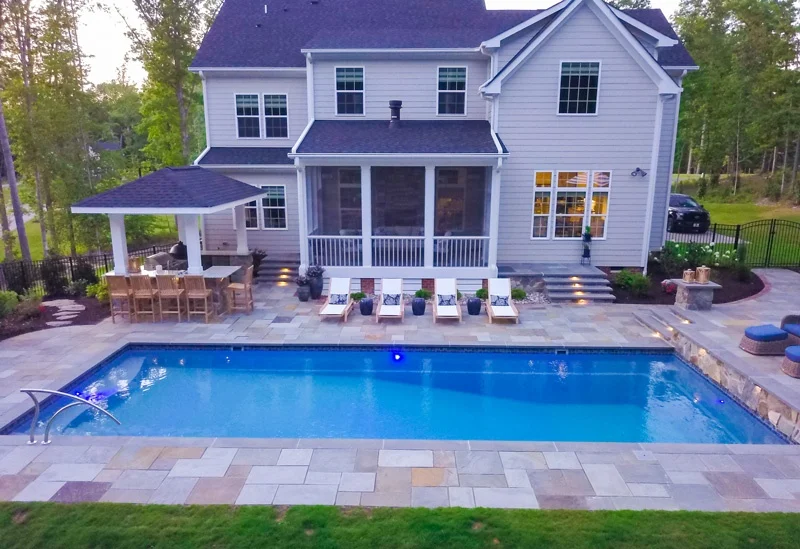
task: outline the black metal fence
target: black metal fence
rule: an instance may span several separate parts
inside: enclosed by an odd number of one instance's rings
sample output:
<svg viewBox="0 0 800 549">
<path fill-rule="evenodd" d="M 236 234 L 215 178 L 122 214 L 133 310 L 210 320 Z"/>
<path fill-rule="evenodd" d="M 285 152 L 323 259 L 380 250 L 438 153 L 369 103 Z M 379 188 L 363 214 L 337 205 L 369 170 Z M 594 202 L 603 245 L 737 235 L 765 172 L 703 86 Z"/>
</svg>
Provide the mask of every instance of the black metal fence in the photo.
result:
<svg viewBox="0 0 800 549">
<path fill-rule="evenodd" d="M 74 257 L 52 257 L 42 260 L 0 262 L 0 290 L 12 290 L 19 294 L 28 293 L 39 295 L 50 295 L 58 293 L 58 288 L 64 288 L 72 282 L 81 279 L 90 282 L 101 279 L 103 275 L 113 269 L 113 253 L 101 253 L 99 254 L 90 254 Z M 172 244 L 150 246 L 133 251 L 129 251 L 129 258 L 138 258 L 143 261 L 147 256 L 160 252 L 168 252 Z"/>
<path fill-rule="evenodd" d="M 751 222 L 739 225 L 713 224 L 706 233 L 667 233 L 667 242 L 709 244 L 713 243 L 717 250 L 734 249 L 749 267 L 783 267 L 796 268 L 800 267 L 800 223 L 786 220 L 772 219 Z"/>
</svg>

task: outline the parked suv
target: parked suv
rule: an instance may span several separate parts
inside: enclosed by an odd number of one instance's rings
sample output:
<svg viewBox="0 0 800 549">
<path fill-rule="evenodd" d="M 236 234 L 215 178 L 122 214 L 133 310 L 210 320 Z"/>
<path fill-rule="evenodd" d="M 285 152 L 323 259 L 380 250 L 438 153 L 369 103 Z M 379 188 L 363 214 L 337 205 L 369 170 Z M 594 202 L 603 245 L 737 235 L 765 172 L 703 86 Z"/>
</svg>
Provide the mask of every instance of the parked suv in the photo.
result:
<svg viewBox="0 0 800 549">
<path fill-rule="evenodd" d="M 671 194 L 668 212 L 667 229 L 668 232 L 691 232 L 704 233 L 709 229 L 710 223 L 710 214 L 696 201 L 691 196 L 680 194 Z"/>
</svg>

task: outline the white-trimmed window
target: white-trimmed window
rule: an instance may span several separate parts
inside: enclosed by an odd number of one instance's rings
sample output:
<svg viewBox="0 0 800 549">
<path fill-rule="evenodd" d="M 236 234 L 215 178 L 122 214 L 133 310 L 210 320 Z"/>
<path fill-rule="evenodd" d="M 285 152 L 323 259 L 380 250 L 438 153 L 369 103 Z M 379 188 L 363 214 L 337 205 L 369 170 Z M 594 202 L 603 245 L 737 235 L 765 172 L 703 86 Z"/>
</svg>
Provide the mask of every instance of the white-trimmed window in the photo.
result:
<svg viewBox="0 0 800 549">
<path fill-rule="evenodd" d="M 264 107 L 265 129 L 265 138 L 288 138 L 288 111 L 287 96 L 284 94 L 265 94 L 263 97 Z"/>
<path fill-rule="evenodd" d="M 466 114 L 466 99 L 467 67 L 438 67 L 438 106 L 437 113 L 440 115 L 462 115 Z"/>
<path fill-rule="evenodd" d="M 266 230 L 283 230 L 287 229 L 287 219 L 286 190 L 284 185 L 265 185 L 260 188 L 268 194 L 261 199 L 262 211 L 262 227 Z"/>
<path fill-rule="evenodd" d="M 556 193 L 554 223 L 554 238 L 579 238 L 583 231 L 586 208 L 586 197 L 588 189 L 589 172 L 577 171 L 573 172 L 557 172 L 556 185 Z"/>
<path fill-rule="evenodd" d="M 594 238 L 605 238 L 608 215 L 611 178 L 611 172 L 607 171 L 595 171 L 592 175 L 591 204 L 589 214 L 590 218 L 588 224 L 591 228 L 591 233 Z"/>
<path fill-rule="evenodd" d="M 237 136 L 240 138 L 260 138 L 260 128 L 259 99 L 257 94 L 235 94 L 235 104 L 237 124 Z"/>
<path fill-rule="evenodd" d="M 543 171 L 534 173 L 534 196 L 532 218 L 532 223 L 531 238 L 536 239 L 545 239 L 549 237 L 549 225 L 552 197 L 553 173 L 548 171 Z"/>
<path fill-rule="evenodd" d="M 245 227 L 248 229 L 259 229 L 258 210 L 258 202 L 259 201 L 255 200 L 251 202 L 244 205 L 245 223 Z M 235 226 L 235 219 L 234 221 L 234 228 Z"/>
<path fill-rule="evenodd" d="M 335 69 L 336 85 L 336 115 L 364 115 L 364 69 L 361 67 L 338 67 Z"/>
<path fill-rule="evenodd" d="M 597 109 L 600 66 L 600 62 L 561 62 L 561 69 L 558 114 L 597 114 Z"/>
</svg>

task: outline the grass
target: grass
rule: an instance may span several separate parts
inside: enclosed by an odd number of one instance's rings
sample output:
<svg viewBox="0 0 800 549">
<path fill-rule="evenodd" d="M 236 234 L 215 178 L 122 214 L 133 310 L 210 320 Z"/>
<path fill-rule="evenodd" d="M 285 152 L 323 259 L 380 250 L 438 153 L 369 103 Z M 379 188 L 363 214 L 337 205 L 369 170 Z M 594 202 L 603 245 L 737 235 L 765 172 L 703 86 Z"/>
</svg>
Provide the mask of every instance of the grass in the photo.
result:
<svg viewBox="0 0 800 549">
<path fill-rule="evenodd" d="M 0 538 L 5 549 L 35 547 L 188 547 L 267 547 L 271 549 L 298 548 L 454 548 L 465 549 L 489 547 L 514 548 L 625 549 L 629 548 L 682 549 L 732 547 L 777 548 L 796 548 L 800 535 L 800 515 L 724 513 L 540 511 L 473 509 L 342 509 L 334 507 L 296 507 L 288 509 L 269 507 L 196 506 L 145 506 L 102 504 L 22 504 L 0 503 Z"/>
<path fill-rule="evenodd" d="M 793 207 L 782 204 L 762 205 L 752 204 L 732 204 L 710 203 L 702 201 L 703 205 L 709 212 L 711 216 L 712 223 L 729 224 L 736 225 L 758 220 L 771 219 L 784 219 L 796 222 L 800 222 L 800 207 Z"/>
<path fill-rule="evenodd" d="M 40 234 L 40 227 L 38 221 L 32 220 L 25 223 L 26 232 L 33 261 L 34 260 L 42 260 L 44 255 Z M 15 238 L 14 246 L 16 258 L 21 258 L 19 243 L 16 237 L 16 229 L 13 233 Z M 5 260 L 5 253 L 2 245 L 0 242 L 0 261 Z"/>
</svg>

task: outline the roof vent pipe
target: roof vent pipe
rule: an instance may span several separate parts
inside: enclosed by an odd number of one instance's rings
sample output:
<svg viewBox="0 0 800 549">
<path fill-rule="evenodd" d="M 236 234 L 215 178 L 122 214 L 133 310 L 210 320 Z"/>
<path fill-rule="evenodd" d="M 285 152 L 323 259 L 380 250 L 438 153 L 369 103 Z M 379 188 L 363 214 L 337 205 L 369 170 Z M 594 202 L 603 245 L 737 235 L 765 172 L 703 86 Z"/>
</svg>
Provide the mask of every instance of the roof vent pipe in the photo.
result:
<svg viewBox="0 0 800 549">
<path fill-rule="evenodd" d="M 391 114 L 390 119 L 390 127 L 399 127 L 400 123 L 400 111 L 402 107 L 402 101 L 398 100 L 390 100 L 389 105 Z"/>
</svg>

